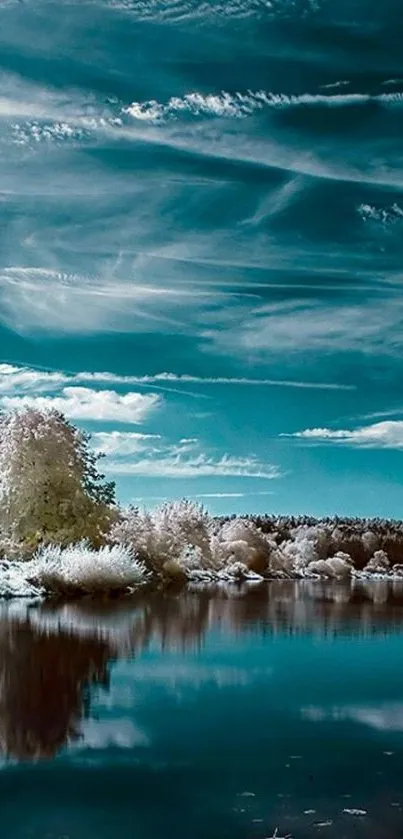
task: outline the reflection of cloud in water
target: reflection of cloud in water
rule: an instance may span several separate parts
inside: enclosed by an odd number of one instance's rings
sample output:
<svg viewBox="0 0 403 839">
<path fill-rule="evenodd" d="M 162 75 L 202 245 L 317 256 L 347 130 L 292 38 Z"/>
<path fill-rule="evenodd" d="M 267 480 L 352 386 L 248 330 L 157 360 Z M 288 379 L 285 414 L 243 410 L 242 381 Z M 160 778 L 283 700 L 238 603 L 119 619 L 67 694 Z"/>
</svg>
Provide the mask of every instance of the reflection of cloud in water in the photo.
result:
<svg viewBox="0 0 403 839">
<path fill-rule="evenodd" d="M 135 677 L 136 686 L 142 683 L 162 684 L 168 690 L 174 690 L 184 685 L 187 689 L 199 690 L 201 686 L 212 685 L 218 688 L 235 686 L 240 687 L 255 683 L 260 678 L 265 679 L 273 674 L 273 669 L 269 667 L 238 666 L 209 664 L 204 662 L 202 666 L 196 662 L 188 661 L 183 665 L 173 661 L 148 663 L 140 661 L 136 662 Z M 129 678 L 133 671 L 129 664 L 127 671 L 127 675 Z M 125 671 L 120 668 L 120 674 Z"/>
<path fill-rule="evenodd" d="M 333 706 L 329 708 L 314 706 L 310 706 L 301 710 L 301 714 L 303 718 L 316 722 L 327 721 L 349 721 L 361 723 L 382 731 L 403 731 L 403 702 L 389 702 L 376 707 L 355 705 L 338 706 Z"/>
<path fill-rule="evenodd" d="M 103 719 L 105 720 L 87 719 L 82 723 L 80 740 L 75 742 L 74 746 L 74 750 L 90 749 L 102 749 L 114 746 L 121 748 L 131 748 L 139 746 L 146 747 L 149 743 L 148 737 L 144 732 L 137 728 L 131 719 L 120 718 L 116 720 Z"/>
</svg>

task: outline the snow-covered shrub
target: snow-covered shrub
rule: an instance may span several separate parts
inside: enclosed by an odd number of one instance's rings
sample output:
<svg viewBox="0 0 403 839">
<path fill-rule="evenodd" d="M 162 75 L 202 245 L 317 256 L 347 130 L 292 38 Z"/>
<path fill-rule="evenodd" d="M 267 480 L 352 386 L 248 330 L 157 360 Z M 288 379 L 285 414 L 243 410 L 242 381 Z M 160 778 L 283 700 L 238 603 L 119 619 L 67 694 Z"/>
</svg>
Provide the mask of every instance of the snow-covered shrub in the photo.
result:
<svg viewBox="0 0 403 839">
<path fill-rule="evenodd" d="M 110 540 L 114 543 L 130 546 L 141 560 L 155 573 L 161 574 L 165 563 L 172 560 L 176 560 L 189 548 L 197 548 L 205 566 L 211 567 L 214 563 L 210 545 L 210 532 L 211 520 L 202 506 L 186 501 L 166 504 L 152 512 L 142 511 L 133 507 L 129 509 L 118 523 L 111 529 Z"/>
<path fill-rule="evenodd" d="M 110 536 L 112 543 L 129 545 L 152 572 L 163 577 L 175 578 L 199 570 L 216 572 L 235 562 L 241 562 L 252 571 L 263 573 L 267 570 L 271 553 L 276 547 L 275 542 L 261 532 L 252 522 L 240 518 L 222 522 L 212 519 L 202 506 L 186 501 L 182 501 L 164 505 L 152 512 L 141 511 L 136 508 L 130 508 L 120 522 L 113 527 Z"/>
<path fill-rule="evenodd" d="M 228 564 L 225 568 L 219 575 L 221 579 L 231 582 L 241 582 L 245 581 L 254 582 L 259 582 L 263 581 L 263 577 L 259 574 L 253 571 L 245 564 L 240 561 L 235 561 L 235 562 Z"/>
<path fill-rule="evenodd" d="M 116 545 L 103 547 L 96 552 L 87 543 L 83 542 L 64 548 L 54 545 L 50 545 L 38 551 L 32 561 L 26 564 L 26 572 L 30 579 L 48 592 L 56 594 L 100 594 L 137 588 L 149 580 L 149 575 L 144 565 L 139 561 L 130 548 Z"/>
<path fill-rule="evenodd" d="M 353 564 L 351 559 L 348 555 L 338 551 L 336 555 L 325 560 L 321 559 L 312 562 L 307 566 L 306 570 L 308 574 L 316 574 L 320 576 L 331 578 L 336 578 L 340 579 L 350 577 L 353 569 Z"/>
<path fill-rule="evenodd" d="M 291 539 L 285 542 L 280 545 L 280 551 L 284 559 L 284 568 L 289 571 L 299 571 L 306 567 L 311 563 L 321 559 L 317 548 L 319 536 L 318 528 L 312 527 L 301 526 L 291 532 Z"/>
<path fill-rule="evenodd" d="M 240 519 L 235 519 L 221 525 L 211 538 L 211 546 L 215 567 L 223 567 L 230 563 L 241 562 L 251 570 L 262 574 L 267 570 L 271 551 L 276 548 L 275 543 L 268 539 L 252 522 Z"/>
<path fill-rule="evenodd" d="M 388 557 L 384 550 L 377 550 L 364 568 L 364 573 L 381 573 L 386 574 L 390 569 L 390 565 Z"/>
<path fill-rule="evenodd" d="M 27 574 L 27 565 L 23 562 L 11 562 L 7 560 L 0 560 L 0 598 L 37 598 L 43 594 L 42 588 L 28 579 Z"/>
</svg>

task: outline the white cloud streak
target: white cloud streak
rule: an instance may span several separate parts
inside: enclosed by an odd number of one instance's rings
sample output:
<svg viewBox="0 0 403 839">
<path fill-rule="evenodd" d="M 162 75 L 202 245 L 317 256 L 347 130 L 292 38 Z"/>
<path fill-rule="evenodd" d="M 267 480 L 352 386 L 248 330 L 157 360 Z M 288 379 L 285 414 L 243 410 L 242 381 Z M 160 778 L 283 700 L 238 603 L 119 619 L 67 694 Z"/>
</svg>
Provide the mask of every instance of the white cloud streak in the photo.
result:
<svg viewBox="0 0 403 839">
<path fill-rule="evenodd" d="M 184 497 L 187 499 L 217 499 L 240 498 L 263 496 L 269 496 L 275 493 L 271 491 L 258 491 L 256 492 L 222 492 L 200 493 L 192 494 L 186 493 Z M 132 499 L 134 501 L 140 501 L 144 502 L 151 501 L 165 501 L 172 500 L 172 496 L 154 496 L 149 495 L 147 496 L 137 496 Z"/>
<path fill-rule="evenodd" d="M 253 457 L 240 457 L 225 455 L 217 459 L 210 457 L 203 453 L 196 453 L 190 456 L 184 456 L 180 453 L 162 452 L 156 457 L 144 457 L 134 461 L 125 461 L 113 460 L 105 462 L 103 470 L 116 475 L 183 479 L 201 477 L 249 477 L 269 479 L 274 479 L 280 477 L 280 472 L 277 466 L 266 464 Z"/>
<path fill-rule="evenodd" d="M 257 386 L 281 387 L 303 389 L 348 390 L 355 390 L 354 386 L 341 383 L 321 382 L 266 378 L 258 378 L 229 376 L 207 377 L 167 372 L 163 372 L 152 375 L 121 375 L 110 372 L 88 372 L 68 373 L 21 367 L 3 363 L 0 367 L 0 393 L 18 389 L 50 390 L 65 384 L 88 383 L 120 385 L 124 386 L 137 385 L 156 386 L 160 387 L 171 384 L 186 385 L 191 384 L 202 385 Z M 189 395 L 201 395 L 175 389 L 174 392 L 185 393 Z"/>
<path fill-rule="evenodd" d="M 281 436 L 298 438 L 310 442 L 343 444 L 358 447 L 396 449 L 403 449 L 403 421 L 385 421 L 349 430 L 345 429 L 315 428 L 310 428 L 290 434 L 282 434 Z"/>
<path fill-rule="evenodd" d="M 95 334 L 101 332 L 124 332 L 128 330 L 138 333 L 153 331 L 169 333 L 176 332 L 189 333 L 191 320 L 184 316 L 184 304 L 188 312 L 200 312 L 213 301 L 223 304 L 228 301 L 228 293 L 204 288 L 164 286 L 140 281 L 143 274 L 123 280 L 110 275 L 93 277 L 84 275 L 68 274 L 59 271 L 27 266 L 16 266 L 0 270 L 0 322 L 19 333 L 44 332 L 57 333 L 61 330 L 74 334 Z"/>
<path fill-rule="evenodd" d="M 396 299 L 382 300 L 382 306 L 378 298 L 369 298 L 358 303 L 326 305 L 318 298 L 307 303 L 305 299 L 260 306 L 249 310 L 235 329 L 232 325 L 222 324 L 220 329 L 214 326 L 205 330 L 204 337 L 212 342 L 213 348 L 226 354 L 230 351 L 237 354 L 264 358 L 266 354 L 309 351 L 338 352 L 351 351 L 370 354 L 376 353 L 393 354 L 402 347 L 403 341 L 402 325 L 403 309 L 401 302 Z"/>
<path fill-rule="evenodd" d="M 151 434 L 145 434 L 138 432 L 121 432 L 115 430 L 111 432 L 97 432 L 92 434 L 92 444 L 96 452 L 105 454 L 107 456 L 113 455 L 116 456 L 126 456 L 138 453 L 146 448 L 151 450 L 161 439 L 161 435 Z"/>
</svg>

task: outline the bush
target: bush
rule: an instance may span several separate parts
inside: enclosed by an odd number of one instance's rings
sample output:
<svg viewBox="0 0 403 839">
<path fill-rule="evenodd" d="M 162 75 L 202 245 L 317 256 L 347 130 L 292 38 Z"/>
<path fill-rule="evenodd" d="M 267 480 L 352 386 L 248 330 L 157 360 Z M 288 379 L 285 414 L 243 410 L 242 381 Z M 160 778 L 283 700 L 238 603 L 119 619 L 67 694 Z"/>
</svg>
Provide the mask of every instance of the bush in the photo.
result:
<svg viewBox="0 0 403 839">
<path fill-rule="evenodd" d="M 144 585 L 150 579 L 146 569 L 129 548 L 122 546 L 108 546 L 95 551 L 86 543 L 82 542 L 63 549 L 59 546 L 49 545 L 38 552 L 27 568 L 27 574 L 34 583 L 52 594 L 65 595 L 93 594 L 121 592 Z"/>
</svg>

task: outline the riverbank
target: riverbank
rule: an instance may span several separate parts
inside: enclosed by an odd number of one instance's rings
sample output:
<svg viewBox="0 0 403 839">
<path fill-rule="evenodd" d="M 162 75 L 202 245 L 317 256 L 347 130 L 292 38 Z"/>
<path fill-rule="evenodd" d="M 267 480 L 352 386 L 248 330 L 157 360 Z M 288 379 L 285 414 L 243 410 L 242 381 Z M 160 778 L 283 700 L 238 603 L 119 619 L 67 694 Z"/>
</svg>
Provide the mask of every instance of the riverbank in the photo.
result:
<svg viewBox="0 0 403 839">
<path fill-rule="evenodd" d="M 339 518 L 318 520 L 305 517 L 249 517 L 213 518 L 200 506 L 186 500 L 163 505 L 151 512 L 134 508 L 125 511 L 106 537 L 106 544 L 96 550 L 86 541 L 66 545 L 44 544 L 32 555 L 22 559 L 18 544 L 0 560 L 0 597 L 49 597 L 70 598 L 84 595 L 101 596 L 120 596 L 148 587 L 155 589 L 184 588 L 189 585 L 256 584 L 266 580 L 309 579 L 347 580 L 352 579 L 403 579 L 403 523 L 399 521 Z"/>
</svg>

